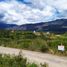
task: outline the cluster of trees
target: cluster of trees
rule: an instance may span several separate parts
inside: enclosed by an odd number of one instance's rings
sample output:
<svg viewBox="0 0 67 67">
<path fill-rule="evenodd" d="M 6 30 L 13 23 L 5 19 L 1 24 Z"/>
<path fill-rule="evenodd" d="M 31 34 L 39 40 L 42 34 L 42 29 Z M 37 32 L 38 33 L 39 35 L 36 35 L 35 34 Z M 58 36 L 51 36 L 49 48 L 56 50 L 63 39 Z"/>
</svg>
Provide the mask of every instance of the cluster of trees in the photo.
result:
<svg viewBox="0 0 67 67">
<path fill-rule="evenodd" d="M 35 33 L 31 31 L 24 31 L 16 30 L 18 31 L 10 30 L 0 30 L 0 44 L 1 46 L 5 46 L 17 48 L 26 49 L 35 51 L 48 52 L 53 54 L 57 54 L 62 55 L 60 54 L 64 55 L 67 55 L 67 33 L 63 34 L 61 34 L 57 36 L 57 34 L 51 33 L 48 34 L 44 32 L 35 32 Z M 63 53 L 58 51 L 58 45 L 62 44 L 61 43 L 65 46 L 65 51 Z"/>
</svg>

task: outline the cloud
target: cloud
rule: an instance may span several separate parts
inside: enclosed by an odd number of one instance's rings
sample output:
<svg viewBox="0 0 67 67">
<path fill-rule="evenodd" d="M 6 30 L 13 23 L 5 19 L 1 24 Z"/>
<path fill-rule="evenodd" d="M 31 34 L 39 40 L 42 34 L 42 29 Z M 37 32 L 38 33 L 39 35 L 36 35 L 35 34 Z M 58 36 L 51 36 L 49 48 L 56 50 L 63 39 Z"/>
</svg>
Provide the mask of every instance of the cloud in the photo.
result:
<svg viewBox="0 0 67 67">
<path fill-rule="evenodd" d="M 19 24 L 17 25 L 26 24 L 33 23 L 46 22 L 58 19 L 65 18 L 67 19 L 67 0 L 61 0 L 63 1 L 59 0 L 3 0 L 5 1 L 1 1 L 0 4 L 0 16 L 2 16 L 1 19 L 1 21 L 4 21 L 5 23 L 12 24 Z"/>
</svg>

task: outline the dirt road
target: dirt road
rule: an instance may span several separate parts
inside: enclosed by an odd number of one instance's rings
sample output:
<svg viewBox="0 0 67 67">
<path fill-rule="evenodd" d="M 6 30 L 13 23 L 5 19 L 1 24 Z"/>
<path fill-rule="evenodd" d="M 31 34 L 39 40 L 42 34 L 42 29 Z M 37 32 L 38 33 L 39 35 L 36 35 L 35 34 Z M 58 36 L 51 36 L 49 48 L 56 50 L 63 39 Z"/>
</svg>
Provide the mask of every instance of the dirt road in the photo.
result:
<svg viewBox="0 0 67 67">
<path fill-rule="evenodd" d="M 27 58 L 29 62 L 34 62 L 39 64 L 40 63 L 44 63 L 44 62 L 48 63 L 49 67 L 67 67 L 67 57 L 62 57 L 56 56 L 49 54 L 48 54 L 37 52 L 30 51 L 26 50 L 22 50 L 13 48 L 3 47 L 0 46 L 0 54 L 7 54 L 14 55 L 18 55 L 21 50 L 23 56 Z"/>
</svg>

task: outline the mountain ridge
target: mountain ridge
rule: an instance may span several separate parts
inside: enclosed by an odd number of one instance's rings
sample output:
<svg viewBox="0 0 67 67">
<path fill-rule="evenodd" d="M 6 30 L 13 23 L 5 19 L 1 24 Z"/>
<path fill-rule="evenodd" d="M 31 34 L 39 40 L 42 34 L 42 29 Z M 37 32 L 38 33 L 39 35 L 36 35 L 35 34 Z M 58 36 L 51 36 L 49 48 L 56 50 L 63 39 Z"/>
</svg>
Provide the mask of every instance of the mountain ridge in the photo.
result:
<svg viewBox="0 0 67 67">
<path fill-rule="evenodd" d="M 36 30 L 34 31 L 43 31 L 48 32 L 46 31 L 53 32 L 57 32 L 58 33 L 59 32 L 64 33 L 62 32 L 67 32 L 67 19 L 58 19 L 58 20 L 47 22 L 42 22 L 34 24 L 28 24 L 20 25 L 10 24 L 0 23 L 0 29 L 13 30 L 21 30 L 32 31 Z"/>
</svg>

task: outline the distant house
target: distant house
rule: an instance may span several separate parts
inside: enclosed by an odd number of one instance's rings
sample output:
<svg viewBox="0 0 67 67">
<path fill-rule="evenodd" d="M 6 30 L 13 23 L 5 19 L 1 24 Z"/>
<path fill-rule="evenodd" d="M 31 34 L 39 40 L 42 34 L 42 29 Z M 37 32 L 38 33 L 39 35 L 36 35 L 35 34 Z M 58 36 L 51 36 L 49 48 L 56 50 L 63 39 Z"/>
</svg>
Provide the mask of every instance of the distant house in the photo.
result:
<svg viewBox="0 0 67 67">
<path fill-rule="evenodd" d="M 50 32 L 47 32 L 47 34 L 50 34 Z"/>
<path fill-rule="evenodd" d="M 15 30 L 11 30 L 12 33 L 16 31 Z"/>
<path fill-rule="evenodd" d="M 34 29 L 33 33 L 37 33 L 36 32 Z"/>
<path fill-rule="evenodd" d="M 55 35 L 59 37 L 61 35 Z"/>
</svg>

